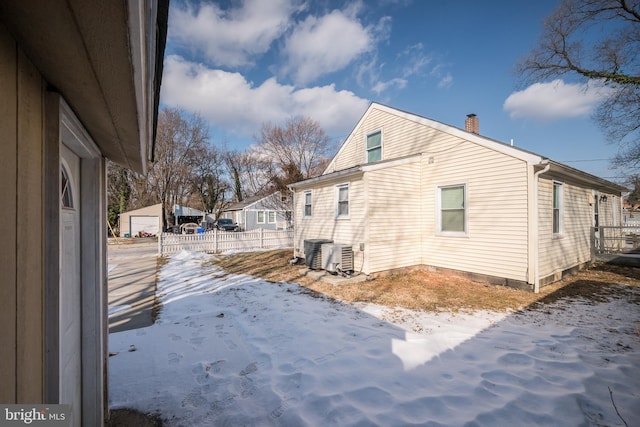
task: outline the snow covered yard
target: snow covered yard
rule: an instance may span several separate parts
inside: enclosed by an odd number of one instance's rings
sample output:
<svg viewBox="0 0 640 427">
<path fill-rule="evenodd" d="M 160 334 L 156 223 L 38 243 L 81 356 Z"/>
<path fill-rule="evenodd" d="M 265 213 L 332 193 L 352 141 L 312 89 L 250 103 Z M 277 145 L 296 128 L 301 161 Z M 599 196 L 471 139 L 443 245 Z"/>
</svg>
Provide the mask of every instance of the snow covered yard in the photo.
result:
<svg viewBox="0 0 640 427">
<path fill-rule="evenodd" d="M 465 314 L 430 313 L 363 304 L 348 305 L 331 300 L 295 284 L 274 283 L 244 275 L 227 275 L 216 267 L 203 265 L 209 256 L 184 252 L 170 258 L 160 271 L 158 286 L 162 308 L 155 324 L 146 328 L 110 334 L 110 351 L 118 353 L 110 358 L 110 407 L 126 407 L 160 415 L 167 426 L 337 426 L 478 425 L 495 426 L 532 425 L 565 426 L 590 425 L 631 426 L 640 424 L 640 304 L 640 288 L 621 286 L 619 296 L 602 301 L 562 300 L 517 313 L 470 312 Z"/>
</svg>

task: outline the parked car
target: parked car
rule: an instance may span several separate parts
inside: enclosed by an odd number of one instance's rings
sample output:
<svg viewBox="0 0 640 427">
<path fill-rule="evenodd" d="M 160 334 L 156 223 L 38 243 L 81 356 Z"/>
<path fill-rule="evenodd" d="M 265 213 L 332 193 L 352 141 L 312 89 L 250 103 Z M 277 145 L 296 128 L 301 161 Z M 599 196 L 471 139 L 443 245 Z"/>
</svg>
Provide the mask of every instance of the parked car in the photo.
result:
<svg viewBox="0 0 640 427">
<path fill-rule="evenodd" d="M 199 225 L 194 223 L 185 223 L 180 226 L 182 231 L 182 234 L 196 234 L 197 231 L 199 227 Z"/>
<path fill-rule="evenodd" d="M 239 231 L 239 227 L 238 226 L 232 219 L 226 218 L 221 218 L 216 221 L 214 225 L 216 229 L 220 230 L 229 231 Z"/>
</svg>

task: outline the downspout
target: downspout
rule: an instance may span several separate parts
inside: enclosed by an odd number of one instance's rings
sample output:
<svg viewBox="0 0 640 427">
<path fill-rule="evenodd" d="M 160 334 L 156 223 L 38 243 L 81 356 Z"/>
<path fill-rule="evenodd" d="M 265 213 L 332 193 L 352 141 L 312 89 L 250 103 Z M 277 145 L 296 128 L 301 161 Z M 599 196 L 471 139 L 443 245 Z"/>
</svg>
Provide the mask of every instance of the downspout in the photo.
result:
<svg viewBox="0 0 640 427">
<path fill-rule="evenodd" d="M 291 194 L 291 198 L 292 202 L 291 207 L 292 208 L 291 215 L 291 220 L 293 228 L 293 252 L 292 259 L 296 259 L 296 226 L 295 222 L 296 202 L 296 194 L 297 194 L 294 188 L 287 186 L 289 187 L 287 187 Z M 286 218 L 286 213 L 285 216 Z"/>
<path fill-rule="evenodd" d="M 534 180 L 533 184 L 534 188 L 534 228 L 533 232 L 534 240 L 534 293 L 539 293 L 540 289 L 539 254 L 540 250 L 539 245 L 539 197 L 538 184 L 539 176 L 549 170 L 551 165 L 547 163 L 544 168 L 534 173 Z"/>
</svg>

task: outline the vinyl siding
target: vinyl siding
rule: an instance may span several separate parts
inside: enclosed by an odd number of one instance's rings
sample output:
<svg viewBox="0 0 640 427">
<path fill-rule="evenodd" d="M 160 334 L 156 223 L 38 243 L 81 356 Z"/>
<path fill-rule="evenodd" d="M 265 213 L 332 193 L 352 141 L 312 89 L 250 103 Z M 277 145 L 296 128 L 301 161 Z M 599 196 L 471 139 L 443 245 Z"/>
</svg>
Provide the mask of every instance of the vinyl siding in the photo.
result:
<svg viewBox="0 0 640 427">
<path fill-rule="evenodd" d="M 372 104 L 325 171 L 325 176 L 358 166 L 362 168 L 362 186 L 352 185 L 350 193 L 353 206 L 363 200 L 363 215 L 352 210 L 351 220 L 341 224 L 334 219 L 334 183 L 298 185 L 295 210 L 297 246 L 301 252 L 304 239 L 331 238 L 340 243 L 351 243 L 359 256 L 359 243 L 364 243 L 363 272 L 372 273 L 413 265 L 426 265 L 474 273 L 532 284 L 536 262 L 534 244 L 538 240 L 540 278 L 574 266 L 590 259 L 589 229 L 593 224 L 593 207 L 588 203 L 591 190 L 582 185 L 567 185 L 565 189 L 564 236 L 559 239 L 552 236 L 551 180 L 547 177 L 541 178 L 537 198 L 540 221 L 535 225 L 535 216 L 528 210 L 535 205 L 536 195 L 528 193 L 534 188 L 532 164 L 540 163 L 544 158 L 425 119 L 412 119 L 411 115 L 382 106 Z M 438 231 L 438 207 L 439 187 L 464 185 L 466 190 L 466 235 L 445 235 Z M 382 132 L 382 161 L 366 165 L 366 136 L 377 131 Z M 602 225 L 613 222 L 613 195 L 608 195 L 608 200 L 600 204 L 600 220 Z M 303 194 L 306 189 L 313 189 L 313 214 L 311 218 L 303 218 Z M 539 229 L 539 236 L 530 235 L 530 227 Z"/>
<path fill-rule="evenodd" d="M 360 177 L 328 183 L 321 186 L 312 187 L 312 217 L 303 217 L 304 203 L 304 191 L 298 191 L 295 196 L 295 212 L 296 216 L 294 246 L 295 255 L 303 257 L 304 239 L 331 239 L 336 243 L 340 243 L 353 245 L 355 266 L 360 267 L 362 260 L 362 255 L 359 251 L 359 243 L 365 241 L 364 235 L 366 222 L 365 211 L 365 199 L 364 184 Z M 349 183 L 349 219 L 336 219 L 336 185 Z"/>
<path fill-rule="evenodd" d="M 0 108 L 0 130 L 3 140 L 3 155 L 0 161 L 0 186 L 3 196 L 3 219 L 0 223 L 0 230 L 5 244 L 0 256 L 0 274 L 2 281 L 0 288 L 0 321 L 3 326 L 3 332 L 0 336 L 0 402 L 7 403 L 23 402 L 42 403 L 44 398 L 44 266 L 44 128 L 44 90 L 42 78 L 34 66 L 20 50 L 13 39 L 6 32 L 4 26 L 0 25 L 0 92 L 3 98 Z"/>
<path fill-rule="evenodd" d="M 359 127 L 354 130 L 330 164 L 325 173 L 330 173 L 366 163 L 366 136 L 378 130 L 382 131 L 382 161 L 418 154 L 434 154 L 441 149 L 439 144 L 452 138 L 449 134 L 422 124 L 407 120 L 402 117 L 377 109 L 373 108 L 368 116 L 364 117 Z"/>
<path fill-rule="evenodd" d="M 586 262 L 590 261 L 590 230 L 594 223 L 594 197 L 591 189 L 580 186 L 558 179 L 558 182 L 563 182 L 563 196 L 564 200 L 562 213 L 563 223 L 563 228 L 560 236 L 553 236 L 553 177 L 543 177 L 539 183 L 539 204 L 540 274 L 541 278 L 560 273 L 565 270 Z M 606 202 L 600 202 L 599 219 L 600 225 L 613 225 L 613 195 L 608 193 Z"/>
<path fill-rule="evenodd" d="M 375 108 L 360 123 L 327 169 L 326 174 L 361 164 L 365 161 L 366 134 L 382 130 L 383 161 L 421 154 L 420 163 L 378 170 L 365 173 L 368 214 L 364 270 L 369 273 L 407 266 L 423 264 L 523 281 L 527 280 L 528 247 L 527 242 L 527 166 L 526 162 L 442 131 Z M 467 235 L 463 237 L 437 235 L 437 187 L 465 183 L 467 192 Z"/>
<path fill-rule="evenodd" d="M 526 162 L 454 137 L 432 145 L 433 156 L 428 154 L 423 157 L 424 227 L 423 264 L 523 281 L 527 281 L 527 261 L 528 257 L 527 236 L 527 166 Z M 467 195 L 467 236 L 443 236 L 438 233 L 437 199 L 439 186 L 466 184 Z"/>
<path fill-rule="evenodd" d="M 415 162 L 398 166 L 372 171 L 365 174 L 365 189 L 367 196 L 367 231 L 365 253 L 364 271 L 368 273 L 422 264 L 421 250 L 423 234 L 420 210 L 421 203 L 420 160 Z"/>
</svg>

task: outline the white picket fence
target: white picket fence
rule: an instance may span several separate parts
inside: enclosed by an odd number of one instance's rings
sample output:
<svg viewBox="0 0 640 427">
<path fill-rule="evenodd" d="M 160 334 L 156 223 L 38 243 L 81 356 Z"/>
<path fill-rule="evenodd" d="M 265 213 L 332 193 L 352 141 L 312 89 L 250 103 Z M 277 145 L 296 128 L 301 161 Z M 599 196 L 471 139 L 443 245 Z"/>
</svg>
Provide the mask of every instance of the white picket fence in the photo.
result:
<svg viewBox="0 0 640 427">
<path fill-rule="evenodd" d="M 199 234 L 185 234 L 161 233 L 158 237 L 158 254 L 162 256 L 177 253 L 183 250 L 190 251 L 213 253 L 235 250 L 240 251 L 245 250 L 283 248 L 293 247 L 293 230 L 269 230 L 257 229 L 257 230 L 238 232 L 230 232 L 214 230 Z"/>
</svg>

